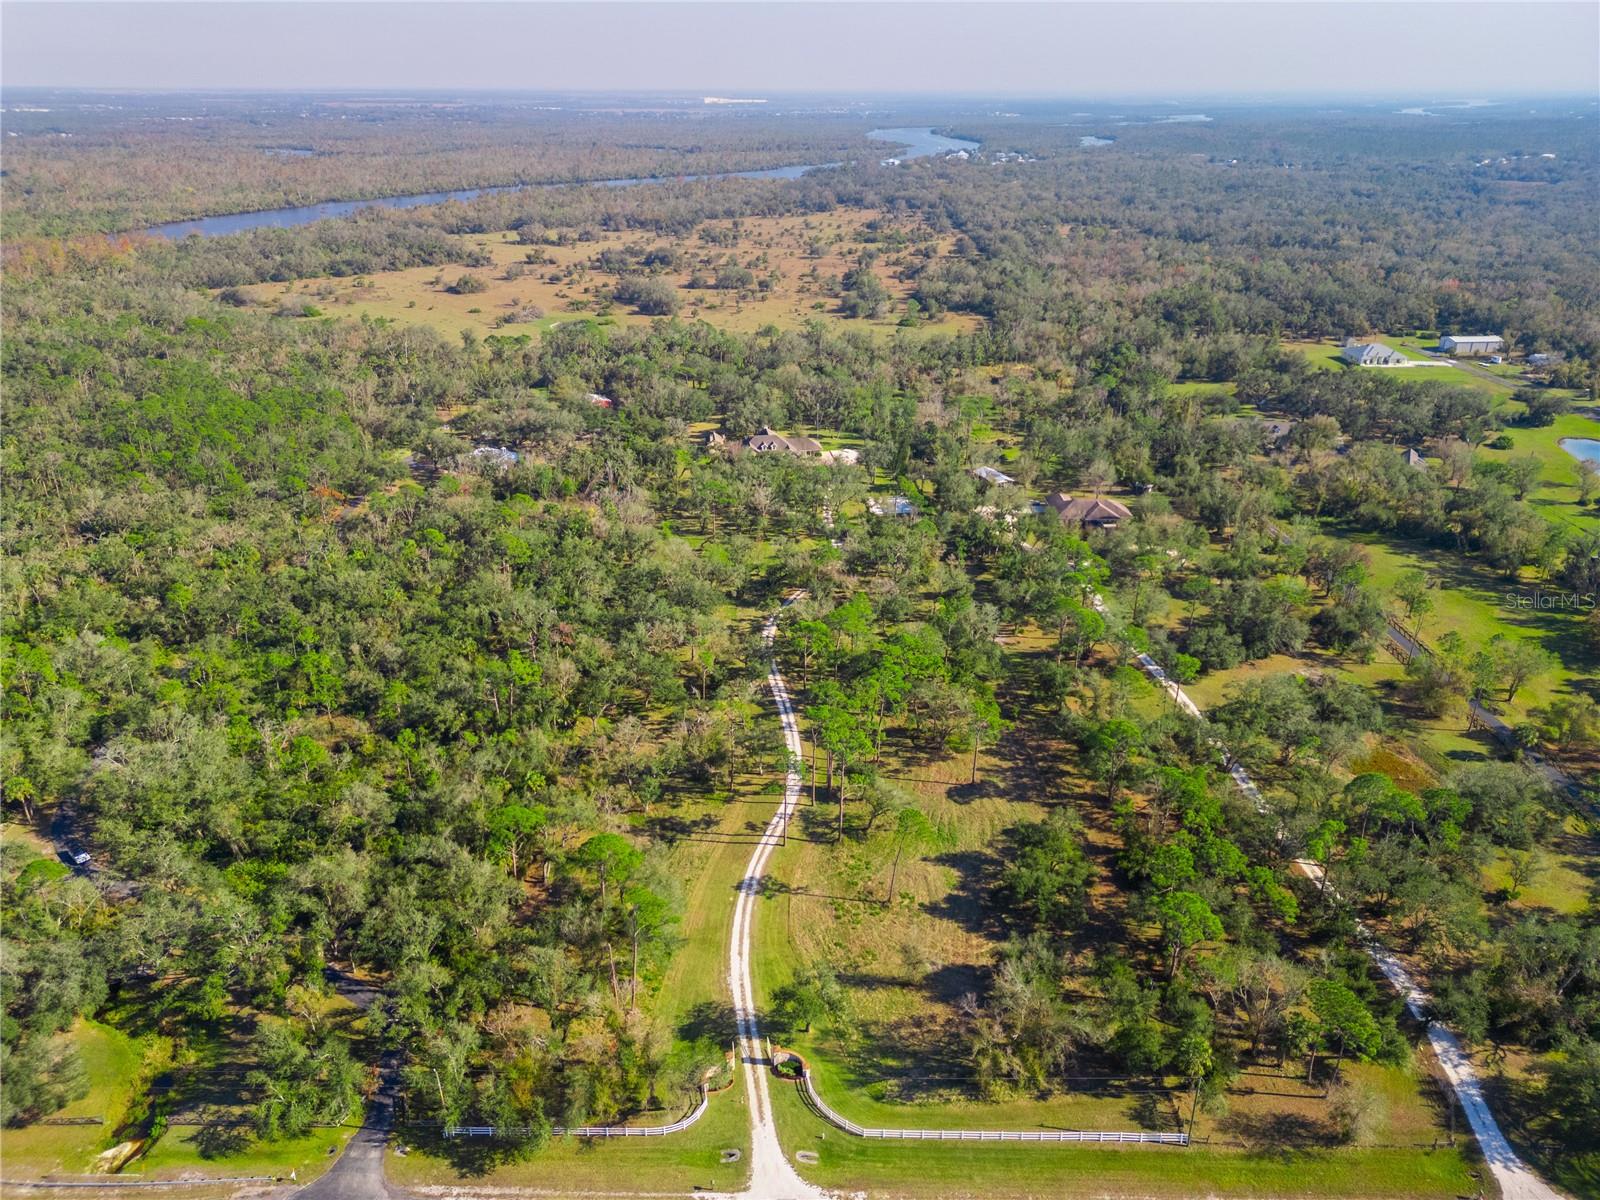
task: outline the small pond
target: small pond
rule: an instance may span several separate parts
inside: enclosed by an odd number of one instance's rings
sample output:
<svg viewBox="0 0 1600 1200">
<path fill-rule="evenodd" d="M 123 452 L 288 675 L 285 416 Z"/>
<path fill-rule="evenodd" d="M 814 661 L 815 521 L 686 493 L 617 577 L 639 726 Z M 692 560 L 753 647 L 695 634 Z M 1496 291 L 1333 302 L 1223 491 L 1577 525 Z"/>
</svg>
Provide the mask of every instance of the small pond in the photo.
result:
<svg viewBox="0 0 1600 1200">
<path fill-rule="evenodd" d="M 1600 465 L 1600 439 L 1578 438 L 1562 438 L 1559 443 L 1561 447 L 1578 460 L 1591 462 Z"/>
</svg>

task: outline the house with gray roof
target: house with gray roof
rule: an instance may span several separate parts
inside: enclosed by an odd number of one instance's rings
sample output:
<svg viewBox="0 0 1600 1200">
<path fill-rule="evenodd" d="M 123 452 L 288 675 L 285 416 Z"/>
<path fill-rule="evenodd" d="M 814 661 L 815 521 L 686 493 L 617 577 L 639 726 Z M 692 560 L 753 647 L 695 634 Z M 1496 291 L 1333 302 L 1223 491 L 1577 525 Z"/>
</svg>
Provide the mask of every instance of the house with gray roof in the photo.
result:
<svg viewBox="0 0 1600 1200">
<path fill-rule="evenodd" d="M 1396 366 L 1408 361 L 1403 355 L 1381 343 L 1361 343 L 1347 342 L 1341 349 L 1341 355 L 1346 362 L 1358 366 Z"/>
<path fill-rule="evenodd" d="M 744 440 L 743 445 L 745 449 L 753 453 L 786 453 L 800 456 L 818 454 L 823 450 L 820 443 L 811 438 L 800 435 L 781 435 L 764 426 L 758 433 Z"/>
</svg>

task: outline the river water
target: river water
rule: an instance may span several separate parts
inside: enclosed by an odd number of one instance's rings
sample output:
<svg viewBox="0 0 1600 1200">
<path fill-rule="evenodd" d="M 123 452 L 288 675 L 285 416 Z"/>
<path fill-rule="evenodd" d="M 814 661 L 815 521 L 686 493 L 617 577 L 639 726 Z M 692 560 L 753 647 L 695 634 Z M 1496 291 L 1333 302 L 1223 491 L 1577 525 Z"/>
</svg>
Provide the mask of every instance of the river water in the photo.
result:
<svg viewBox="0 0 1600 1200">
<path fill-rule="evenodd" d="M 568 184 L 525 184 L 472 188 L 360 200 L 339 201 L 223 215 L 160 224 L 140 231 L 147 235 L 178 240 L 191 235 L 224 236 L 267 227 L 291 228 L 326 219 L 341 217 L 367 207 L 406 209 L 469 200 L 485 195 L 543 187 L 589 186 L 626 187 L 655 183 L 729 178 L 794 179 L 811 171 L 843 164 L 802 164 L 755 170 L 695 175 L 619 178 Z M 900 161 L 963 150 L 976 150 L 980 143 L 937 135 L 931 128 L 883 128 L 869 131 L 868 138 L 905 146 L 894 155 Z"/>
</svg>

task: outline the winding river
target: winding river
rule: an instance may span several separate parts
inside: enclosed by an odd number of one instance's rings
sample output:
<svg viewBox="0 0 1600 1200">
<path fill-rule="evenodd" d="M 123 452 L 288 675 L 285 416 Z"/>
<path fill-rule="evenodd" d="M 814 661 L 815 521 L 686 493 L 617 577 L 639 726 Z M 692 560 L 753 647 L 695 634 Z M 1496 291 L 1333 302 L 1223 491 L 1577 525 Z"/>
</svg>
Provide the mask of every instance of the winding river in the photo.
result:
<svg viewBox="0 0 1600 1200">
<path fill-rule="evenodd" d="M 140 231 L 147 235 L 173 240 L 195 235 L 209 237 L 236 234 L 260 228 L 289 228 L 347 215 L 368 207 L 406 209 L 469 200 L 486 195 L 537 188 L 583 186 L 626 187 L 657 183 L 729 178 L 794 179 L 813 170 L 844 165 L 837 163 L 803 164 L 753 170 L 678 176 L 632 177 L 562 183 L 521 184 L 462 189 L 359 200 L 338 201 L 222 215 L 159 224 Z M 881 128 L 867 132 L 869 138 L 906 147 L 893 156 L 899 161 L 979 148 L 978 142 L 941 136 L 928 127 Z"/>
</svg>

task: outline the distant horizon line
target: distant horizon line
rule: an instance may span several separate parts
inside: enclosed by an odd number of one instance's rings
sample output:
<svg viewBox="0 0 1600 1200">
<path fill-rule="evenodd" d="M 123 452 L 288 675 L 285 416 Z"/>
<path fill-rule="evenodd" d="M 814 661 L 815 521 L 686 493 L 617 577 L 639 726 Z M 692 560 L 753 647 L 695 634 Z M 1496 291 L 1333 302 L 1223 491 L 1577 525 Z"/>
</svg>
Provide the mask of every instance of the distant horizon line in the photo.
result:
<svg viewBox="0 0 1600 1200">
<path fill-rule="evenodd" d="M 1481 106 L 1504 102 L 1539 100 L 1582 101 L 1600 107 L 1600 95 L 1588 90 L 1524 91 L 1483 91 L 1468 93 L 1388 91 L 1304 92 L 1221 90 L 1217 91 L 1047 92 L 960 91 L 928 92 L 863 89 L 850 91 L 782 88 L 767 90 L 713 85 L 611 88 L 534 87 L 514 85 L 386 84 L 355 87 L 334 85 L 254 86 L 193 84 L 163 86 L 69 82 L 39 83 L 0 83 L 0 93 L 38 91 L 182 96 L 187 95 L 375 95 L 390 96 L 450 94 L 480 96 L 513 95 L 540 96 L 753 99 L 854 99 L 1057 101 L 1154 101 L 1170 105 L 1188 100 L 1295 101 L 1299 102 L 1413 100 Z"/>
</svg>

